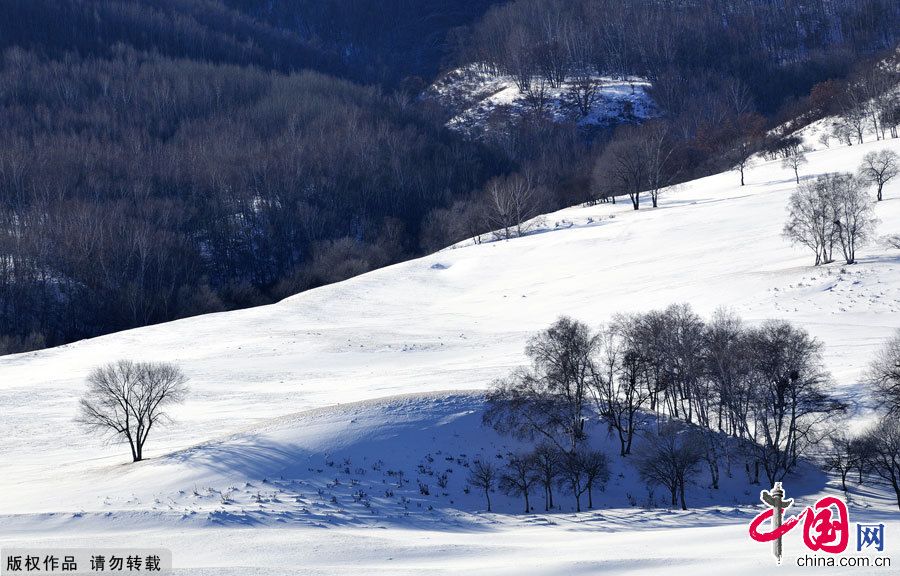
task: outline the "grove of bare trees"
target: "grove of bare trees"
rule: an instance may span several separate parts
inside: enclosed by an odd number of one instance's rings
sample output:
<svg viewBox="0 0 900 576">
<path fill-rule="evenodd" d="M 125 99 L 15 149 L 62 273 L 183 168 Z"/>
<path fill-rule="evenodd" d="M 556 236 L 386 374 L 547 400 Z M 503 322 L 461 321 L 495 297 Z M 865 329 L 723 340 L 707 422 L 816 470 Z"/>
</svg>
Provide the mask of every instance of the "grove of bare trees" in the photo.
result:
<svg viewBox="0 0 900 576">
<path fill-rule="evenodd" d="M 620 456 L 628 457 L 636 440 L 641 440 L 637 458 L 639 471 L 648 483 L 662 485 L 685 507 L 684 488 L 702 465 L 708 467 L 713 487 L 717 488 L 721 464 L 738 452 L 746 459 L 749 480 L 758 483 L 762 472 L 770 483 L 782 480 L 806 456 L 811 456 L 824 439 L 821 422 L 846 410 L 844 405 L 828 393 L 829 377 L 822 364 L 821 344 L 801 329 L 786 322 L 772 321 L 750 328 L 730 313 L 720 312 L 707 324 L 686 305 L 674 305 L 664 310 L 618 317 L 596 332 L 582 323 L 565 316 L 531 339 L 525 351 L 532 363 L 495 382 L 488 394 L 484 422 L 502 433 L 538 443 L 532 459 L 536 481 L 544 487 L 546 506 L 552 506 L 553 475 L 559 475 L 558 484 L 574 497 L 577 511 L 586 490 L 591 504 L 591 473 L 590 430 L 595 423 L 604 426 L 619 444 Z"/>
<path fill-rule="evenodd" d="M 877 222 L 872 204 L 867 196 L 865 181 L 851 174 L 832 173 L 819 176 L 815 180 L 802 183 L 791 196 L 789 202 L 789 216 L 783 231 L 784 236 L 793 243 L 807 247 L 815 253 L 815 265 L 826 264 L 833 260 L 832 256 L 835 245 L 841 247 L 846 264 L 855 264 L 857 247 L 872 239 Z"/>
</svg>

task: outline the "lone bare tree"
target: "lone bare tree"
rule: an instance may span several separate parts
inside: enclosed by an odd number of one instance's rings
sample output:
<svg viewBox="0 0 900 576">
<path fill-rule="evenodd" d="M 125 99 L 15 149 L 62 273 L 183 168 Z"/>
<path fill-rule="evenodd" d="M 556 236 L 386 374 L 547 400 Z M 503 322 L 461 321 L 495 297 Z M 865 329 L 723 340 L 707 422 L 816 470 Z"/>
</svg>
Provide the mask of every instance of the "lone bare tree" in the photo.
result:
<svg viewBox="0 0 900 576">
<path fill-rule="evenodd" d="M 782 162 L 782 167 L 786 169 L 792 169 L 795 175 L 796 182 L 799 186 L 799 168 L 808 163 L 804 150 L 799 146 L 791 146 L 786 152 L 786 154 Z"/>
<path fill-rule="evenodd" d="M 486 205 L 488 212 L 488 221 L 498 237 L 506 239 L 516 236 L 522 236 L 529 228 L 529 220 L 539 215 L 542 205 L 542 191 L 529 177 L 517 174 L 513 174 L 509 176 L 495 178 L 488 183 L 485 190 L 486 196 Z"/>
<path fill-rule="evenodd" d="M 731 170 L 737 170 L 740 174 L 741 186 L 745 186 L 745 170 L 751 166 L 753 161 L 753 156 L 759 148 L 755 141 L 749 138 L 741 138 L 726 154 L 726 159 L 731 166 Z"/>
<path fill-rule="evenodd" d="M 607 145 L 595 164 L 593 177 L 600 196 L 608 198 L 627 194 L 634 210 L 639 210 L 641 192 L 648 188 L 648 176 L 642 148 L 643 143 L 632 129 L 620 129 L 618 138 Z"/>
<path fill-rule="evenodd" d="M 146 363 L 121 360 L 94 369 L 87 378 L 88 390 L 80 402 L 81 411 L 78 421 L 93 430 L 110 435 L 115 439 L 128 442 L 134 463 L 142 460 L 145 443 L 153 427 L 168 420 L 168 415 L 165 410 L 168 406 L 184 401 L 188 391 L 186 384 L 188 380 L 178 366 L 168 363 Z"/>
<path fill-rule="evenodd" d="M 885 149 L 877 152 L 870 152 L 865 155 L 858 171 L 859 176 L 864 180 L 877 188 L 877 201 L 883 200 L 883 188 L 886 183 L 896 177 L 900 172 L 900 156 L 896 153 L 890 150 Z"/>
<path fill-rule="evenodd" d="M 471 485 L 482 491 L 485 497 L 487 506 L 487 511 L 491 513 L 492 509 L 490 494 L 496 483 L 499 475 L 497 468 L 490 463 L 484 460 L 477 460 L 471 467 L 469 478 L 468 480 Z"/>
</svg>

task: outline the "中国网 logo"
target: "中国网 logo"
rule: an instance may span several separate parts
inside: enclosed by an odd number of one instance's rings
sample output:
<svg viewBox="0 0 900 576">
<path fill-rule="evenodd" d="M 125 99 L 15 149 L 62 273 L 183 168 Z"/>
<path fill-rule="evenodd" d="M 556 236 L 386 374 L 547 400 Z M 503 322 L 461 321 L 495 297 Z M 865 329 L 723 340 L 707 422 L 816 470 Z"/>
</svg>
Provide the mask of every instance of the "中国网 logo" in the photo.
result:
<svg viewBox="0 0 900 576">
<path fill-rule="evenodd" d="M 772 542 L 774 555 L 780 564 L 783 553 L 782 537 L 796 527 L 802 524 L 803 542 L 810 551 L 837 554 L 845 552 L 848 547 L 850 538 L 850 527 L 848 506 L 840 497 L 828 496 L 817 500 L 814 504 L 803 509 L 798 514 L 787 517 L 784 513 L 794 505 L 794 499 L 787 498 L 781 482 L 776 482 L 772 490 L 761 490 L 760 499 L 768 508 L 756 516 L 750 524 L 749 533 L 752 539 L 758 542 Z M 858 523 L 856 529 L 857 542 L 856 547 L 857 551 L 871 548 L 881 552 L 884 548 L 884 525 Z"/>
</svg>

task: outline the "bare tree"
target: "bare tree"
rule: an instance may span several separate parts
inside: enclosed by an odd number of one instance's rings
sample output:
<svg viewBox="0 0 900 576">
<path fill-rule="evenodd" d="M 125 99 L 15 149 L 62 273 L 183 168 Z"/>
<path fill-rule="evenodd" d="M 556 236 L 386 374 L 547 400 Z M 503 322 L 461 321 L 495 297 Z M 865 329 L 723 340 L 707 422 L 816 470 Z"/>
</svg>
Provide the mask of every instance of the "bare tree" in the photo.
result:
<svg viewBox="0 0 900 576">
<path fill-rule="evenodd" d="M 600 82 L 594 78 L 590 71 L 586 69 L 582 69 L 575 73 L 567 91 L 568 104 L 577 110 L 579 116 L 583 118 L 589 115 L 600 98 Z"/>
<path fill-rule="evenodd" d="M 633 129 L 623 128 L 617 132 L 617 139 L 608 144 L 598 159 L 594 169 L 594 185 L 599 190 L 602 197 L 614 197 L 620 195 L 628 195 L 634 209 L 639 210 L 641 193 L 647 186 L 647 167 L 643 158 L 642 143 L 635 135 Z"/>
<path fill-rule="evenodd" d="M 599 485 L 601 491 L 610 477 L 609 459 L 604 452 L 592 450 L 586 450 L 581 453 L 579 459 L 584 473 L 586 490 L 588 497 L 588 508 L 593 510 L 593 491 L 594 487 Z"/>
<path fill-rule="evenodd" d="M 889 415 L 882 418 L 876 426 L 866 434 L 863 441 L 866 446 L 865 452 L 869 471 L 890 484 L 894 491 L 896 496 L 898 507 L 900 507 L 900 421 L 894 416 Z"/>
<path fill-rule="evenodd" d="M 505 494 L 513 496 L 523 496 L 525 503 L 525 513 L 531 512 L 530 499 L 530 494 L 535 484 L 539 483 L 539 477 L 535 468 L 533 455 L 519 454 L 510 458 L 505 471 L 500 478 L 499 487 Z"/>
<path fill-rule="evenodd" d="M 548 511 L 554 507 L 553 500 L 553 486 L 557 481 L 561 473 L 562 464 L 561 453 L 557 448 L 545 443 L 537 447 L 532 455 L 532 460 L 534 468 L 538 481 L 544 489 L 545 501 L 545 511 Z"/>
<path fill-rule="evenodd" d="M 590 403 L 590 382 L 596 372 L 593 358 L 598 345 L 598 337 L 584 324 L 567 317 L 561 317 L 547 329 L 532 337 L 526 348 L 526 354 L 533 364 L 528 368 L 520 368 L 507 378 L 498 380 L 487 396 L 488 407 L 483 420 L 502 433 L 510 433 L 520 437 L 541 437 L 564 451 L 573 451 L 584 437 L 584 426 Z"/>
<path fill-rule="evenodd" d="M 153 427 L 168 420 L 167 407 L 183 401 L 187 394 L 187 378 L 176 365 L 167 363 L 138 363 L 127 360 L 121 360 L 92 370 L 87 379 L 89 389 L 80 401 L 81 412 L 78 421 L 98 432 L 109 434 L 114 438 L 128 442 L 134 463 L 142 460 L 145 443 Z"/>
<path fill-rule="evenodd" d="M 491 513 L 492 509 L 490 494 L 496 484 L 499 474 L 497 468 L 490 463 L 482 459 L 474 462 L 471 467 L 468 480 L 471 485 L 481 490 L 486 498 L 487 511 Z"/>
<path fill-rule="evenodd" d="M 694 433 L 677 422 L 673 421 L 663 425 L 658 434 L 650 435 L 638 454 L 637 467 L 642 479 L 649 484 L 655 484 L 663 486 L 669 490 L 672 506 L 677 506 L 679 499 L 682 510 L 687 510 L 685 491 L 686 483 L 698 472 L 704 453 L 701 443 L 697 441 Z"/>
<path fill-rule="evenodd" d="M 598 372 L 591 382 L 591 389 L 598 413 L 617 434 L 620 444 L 620 455 L 625 456 L 630 454 L 635 431 L 637 427 L 639 412 L 650 399 L 650 387 L 646 385 L 647 359 L 637 332 L 640 319 L 636 317 L 619 317 L 611 327 L 601 332 L 602 349 L 598 363 Z"/>
<path fill-rule="evenodd" d="M 900 174 L 900 156 L 896 153 L 887 149 L 870 152 L 865 155 L 858 171 L 859 177 L 877 188 L 877 200 L 881 202 L 883 193 L 883 188 L 886 183 Z"/>
<path fill-rule="evenodd" d="M 828 196 L 833 203 L 834 229 L 847 264 L 855 263 L 856 248 L 872 238 L 877 220 L 874 215 L 872 206 L 865 194 L 865 185 L 860 179 L 849 174 L 835 174 L 830 177 L 829 182 L 832 190 Z"/>
<path fill-rule="evenodd" d="M 840 142 L 844 142 L 849 146 L 853 146 L 852 133 L 852 129 L 847 121 L 840 119 L 832 127 L 831 134 Z"/>
<path fill-rule="evenodd" d="M 814 181 L 802 183 L 791 196 L 789 202 L 789 217 L 782 234 L 793 243 L 803 245 L 815 252 L 815 266 L 832 261 L 832 253 L 836 238 L 834 204 L 831 199 L 832 188 L 830 175 L 822 175 Z"/>
<path fill-rule="evenodd" d="M 786 152 L 786 154 L 782 162 L 782 167 L 786 169 L 792 169 L 795 175 L 796 182 L 799 186 L 799 167 L 808 163 L 804 150 L 799 146 L 791 146 Z"/>
<path fill-rule="evenodd" d="M 839 431 L 835 431 L 828 435 L 827 439 L 827 443 L 824 447 L 822 458 L 824 467 L 826 471 L 838 473 L 841 479 L 842 490 L 846 493 L 848 492 L 847 483 L 847 478 L 850 472 L 859 465 L 859 451 L 855 449 L 854 440 L 848 436 L 845 432 Z"/>
<path fill-rule="evenodd" d="M 752 165 L 753 156 L 758 149 L 758 144 L 755 139 L 745 138 L 740 139 L 728 152 L 726 156 L 732 170 L 737 170 L 740 174 L 741 186 L 745 186 L 745 170 Z"/>
<path fill-rule="evenodd" d="M 495 178 L 488 183 L 486 189 L 486 200 L 489 224 L 502 238 L 509 239 L 514 236 L 520 236 L 527 232 L 529 220 L 539 215 L 542 206 L 540 190 L 530 178 L 517 174 Z"/>
<path fill-rule="evenodd" d="M 876 355 L 869 368 L 868 377 L 871 383 L 874 394 L 878 401 L 878 408 L 894 416 L 900 416 L 900 330 L 897 330 Z"/>
<path fill-rule="evenodd" d="M 783 479 L 797 464 L 802 456 L 821 440 L 820 425 L 845 411 L 847 406 L 828 394 L 829 375 L 823 368 L 822 345 L 805 331 L 786 322 L 768 321 L 757 328 L 749 330 L 746 349 L 749 354 L 752 371 L 749 384 L 752 388 L 751 413 L 752 447 L 756 461 L 763 466 L 770 485 Z"/>
<path fill-rule="evenodd" d="M 651 121 L 644 124 L 638 129 L 642 142 L 642 149 L 643 157 L 646 167 L 648 191 L 650 193 L 652 206 L 657 207 L 661 190 L 671 184 L 676 177 L 679 170 L 674 161 L 676 146 L 668 125 L 661 121 Z"/>
<path fill-rule="evenodd" d="M 569 489 L 575 498 L 576 504 L 576 512 L 581 512 L 581 497 L 588 488 L 585 470 L 582 458 L 583 454 L 581 451 L 568 452 L 563 454 L 561 464 L 560 483 Z"/>
</svg>

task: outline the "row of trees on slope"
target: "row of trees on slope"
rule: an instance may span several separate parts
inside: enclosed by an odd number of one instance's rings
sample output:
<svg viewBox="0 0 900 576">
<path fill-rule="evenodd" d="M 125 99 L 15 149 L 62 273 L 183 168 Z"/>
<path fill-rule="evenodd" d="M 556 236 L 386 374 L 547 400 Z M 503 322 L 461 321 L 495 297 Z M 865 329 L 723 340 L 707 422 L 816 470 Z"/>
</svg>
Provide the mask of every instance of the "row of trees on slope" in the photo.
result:
<svg viewBox="0 0 900 576">
<path fill-rule="evenodd" d="M 723 468 L 730 476 L 735 456 L 743 460 L 749 481 L 758 482 L 761 470 L 769 484 L 783 480 L 805 458 L 820 459 L 827 468 L 847 471 L 858 465 L 861 476 L 868 471 L 894 486 L 900 506 L 900 428 L 895 417 L 900 411 L 900 334 L 891 340 L 873 363 L 868 379 L 883 417 L 874 428 L 849 443 L 836 424 L 848 406 L 827 391 L 832 379 L 822 366 L 822 344 L 788 322 L 768 321 L 757 327 L 746 326 L 735 315 L 720 310 L 707 324 L 686 305 L 674 305 L 663 311 L 619 316 L 597 332 L 565 316 L 531 339 L 525 351 L 532 363 L 497 381 L 487 397 L 488 407 L 483 421 L 500 432 L 536 442 L 535 451 L 514 457 L 505 474 L 488 463 L 475 468 L 470 481 L 488 494 L 491 478 L 521 477 L 523 466 L 531 468 L 534 487 L 542 486 L 548 506 L 552 506 L 551 484 L 547 470 L 547 453 L 554 453 L 561 486 L 568 488 L 580 508 L 580 495 L 608 479 L 608 464 L 596 468 L 589 464 L 605 459 L 589 450 L 588 430 L 594 420 L 619 441 L 620 456 L 630 458 L 647 484 L 663 486 L 686 509 L 684 489 L 705 464 L 712 489 L 718 489 Z M 522 495 L 529 485 L 507 479 L 502 482 L 509 494 Z M 644 441 L 632 457 L 633 440 L 642 433 Z"/>
<path fill-rule="evenodd" d="M 826 391 L 830 378 L 822 365 L 821 344 L 801 329 L 785 322 L 771 321 L 757 327 L 746 326 L 735 315 L 721 311 L 707 324 L 686 305 L 674 305 L 665 310 L 616 317 L 611 324 L 596 331 L 575 320 L 564 317 L 531 339 L 525 351 L 532 363 L 497 381 L 489 394 L 485 422 L 504 433 L 550 445 L 567 458 L 576 458 L 588 441 L 586 423 L 597 417 L 618 441 L 620 456 L 629 457 L 637 434 L 649 422 L 656 422 L 657 434 L 649 444 L 656 458 L 639 457 L 638 468 L 649 482 L 667 485 L 667 478 L 679 478 L 678 484 L 668 486 L 679 493 L 700 462 L 706 462 L 713 488 L 718 488 L 721 468 L 728 456 L 729 437 L 742 441 L 749 479 L 758 483 L 761 470 L 770 483 L 783 479 L 821 438 L 815 425 L 844 411 L 845 405 Z"/>
<path fill-rule="evenodd" d="M 793 108 L 794 117 L 773 131 L 766 131 L 766 119 L 755 113 L 749 89 L 738 81 L 731 81 L 719 107 L 720 113 L 709 126 L 696 130 L 685 130 L 672 118 L 655 119 L 638 126 L 627 125 L 619 128 L 612 139 L 603 146 L 594 163 L 592 177 L 592 201 L 614 201 L 617 196 L 627 196 L 635 210 L 640 209 L 641 194 L 649 196 L 653 207 L 657 207 L 660 190 L 696 174 L 698 158 L 704 158 L 709 165 L 738 170 L 742 187 L 746 169 L 751 166 L 756 155 L 782 160 L 784 168 L 792 169 L 800 185 L 800 168 L 807 162 L 802 141 L 794 132 L 798 127 L 827 115 L 833 115 L 837 118 L 832 132 L 823 133 L 822 143 L 829 147 L 833 137 L 848 145 L 863 142 L 866 134 L 874 134 L 878 140 L 898 137 L 897 129 L 900 124 L 900 103 L 896 97 L 900 76 L 900 62 L 895 54 L 888 58 L 861 65 L 845 83 L 831 80 L 816 85 L 804 104 Z M 896 160 L 887 151 L 874 155 L 867 155 L 859 173 L 862 180 L 876 186 L 879 201 L 884 183 L 895 176 Z"/>
<path fill-rule="evenodd" d="M 848 476 L 855 470 L 858 484 L 865 484 L 867 476 L 873 476 L 888 485 L 894 492 L 900 507 L 900 330 L 882 348 L 871 363 L 866 377 L 873 398 L 876 417 L 875 423 L 867 429 L 852 434 L 845 429 L 833 431 L 819 457 L 825 468 L 839 475 L 844 491 L 848 491 Z"/>
</svg>

